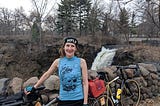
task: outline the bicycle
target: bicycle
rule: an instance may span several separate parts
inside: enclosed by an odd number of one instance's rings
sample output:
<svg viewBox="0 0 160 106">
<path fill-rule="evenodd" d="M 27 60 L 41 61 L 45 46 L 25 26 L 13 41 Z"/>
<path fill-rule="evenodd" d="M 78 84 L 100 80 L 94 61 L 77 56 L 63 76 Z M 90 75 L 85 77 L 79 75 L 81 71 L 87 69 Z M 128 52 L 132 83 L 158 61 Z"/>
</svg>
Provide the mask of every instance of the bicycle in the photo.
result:
<svg viewBox="0 0 160 106">
<path fill-rule="evenodd" d="M 107 106 L 134 106 L 138 106 L 138 105 L 140 101 L 140 88 L 136 80 L 132 79 L 129 79 L 125 77 L 125 75 L 124 70 L 127 69 L 135 69 L 133 70 L 138 71 L 138 67 L 139 68 L 137 65 L 133 67 L 129 66 L 116 66 L 117 70 L 113 72 L 116 73 L 117 73 L 118 76 L 112 80 L 108 82 L 105 83 L 107 83 L 106 86 L 106 91 L 103 95 L 107 96 L 106 97 L 105 101 Z M 111 83 L 112 85 L 114 81 L 115 83 L 115 85 L 114 92 L 111 88 Z M 98 74 L 107 74 L 102 72 L 100 73 Z M 111 99 L 114 105 L 112 105 L 111 101 L 110 100 Z M 108 104 L 108 102 L 109 100 L 110 102 L 109 103 L 111 104 Z M 119 87 L 116 86 L 119 85 Z M 104 105 L 99 105 L 102 106 Z M 115 91 L 116 90 L 118 91 Z"/>
<path fill-rule="evenodd" d="M 41 86 L 39 87 L 35 90 L 35 93 L 30 93 L 32 94 L 26 95 L 25 96 L 24 91 L 21 91 L 13 95 L 5 97 L 2 97 L 0 100 L 0 106 L 33 106 L 36 104 L 32 102 L 35 101 L 39 98 L 39 100 L 40 98 L 42 102 L 42 99 L 40 95 L 41 95 L 40 92 L 42 90 L 46 87 L 42 86 Z"/>
</svg>

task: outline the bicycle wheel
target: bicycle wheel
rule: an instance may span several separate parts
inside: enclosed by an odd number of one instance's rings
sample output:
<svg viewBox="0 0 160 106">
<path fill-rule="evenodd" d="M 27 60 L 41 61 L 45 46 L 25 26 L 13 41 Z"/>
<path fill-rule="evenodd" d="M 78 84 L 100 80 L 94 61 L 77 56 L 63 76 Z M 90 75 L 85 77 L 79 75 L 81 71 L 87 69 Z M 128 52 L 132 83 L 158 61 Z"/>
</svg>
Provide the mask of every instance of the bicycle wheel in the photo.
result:
<svg viewBox="0 0 160 106">
<path fill-rule="evenodd" d="M 138 84 L 135 80 L 130 79 L 126 81 L 123 88 L 122 89 L 121 100 L 120 101 L 122 106 L 138 106 L 140 99 L 140 88 Z"/>
<path fill-rule="evenodd" d="M 101 95 L 98 99 L 100 106 L 114 106 L 114 104 L 111 98 L 107 95 Z"/>
<path fill-rule="evenodd" d="M 88 105 L 91 106 L 100 106 L 100 104 L 98 102 L 97 98 L 95 98 L 89 97 L 88 100 Z"/>
</svg>

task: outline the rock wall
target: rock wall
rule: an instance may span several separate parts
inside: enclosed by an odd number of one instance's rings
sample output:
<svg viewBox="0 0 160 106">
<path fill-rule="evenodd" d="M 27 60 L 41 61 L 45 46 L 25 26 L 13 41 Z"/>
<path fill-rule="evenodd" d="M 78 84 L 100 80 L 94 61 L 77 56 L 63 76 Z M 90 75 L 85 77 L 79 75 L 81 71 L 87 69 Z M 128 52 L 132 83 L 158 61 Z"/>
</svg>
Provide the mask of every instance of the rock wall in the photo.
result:
<svg viewBox="0 0 160 106">
<path fill-rule="evenodd" d="M 129 69 L 125 70 L 125 74 L 127 78 L 131 79 L 135 79 L 138 83 L 140 87 L 141 95 L 141 100 L 144 100 L 148 98 L 152 98 L 160 95 L 160 80 L 158 75 L 158 71 L 160 71 L 160 67 L 153 64 L 139 63 L 139 72 L 141 73 L 134 74 L 136 73 L 132 70 L 134 69 Z M 36 77 L 32 77 L 25 81 L 23 79 L 16 77 L 12 78 L 14 79 L 4 78 L 0 79 L 0 86 L 1 84 L 0 93 L 1 95 L 5 94 L 10 95 L 17 93 L 22 90 L 27 86 L 29 85 L 33 85 L 38 81 L 38 77 L 34 76 Z M 109 74 L 107 74 L 107 78 L 109 81 L 111 80 L 117 76 L 117 74 L 113 73 L 116 69 L 116 67 L 114 66 L 108 66 L 101 69 L 94 71 L 96 70 L 89 70 L 89 80 L 91 77 L 93 78 L 97 76 L 98 75 L 97 72 L 105 72 Z M 59 77 L 56 75 L 51 75 L 50 78 L 45 81 L 43 85 L 46 87 L 46 90 L 51 91 L 55 90 L 59 90 Z M 52 91 L 51 94 L 53 93 Z"/>
<path fill-rule="evenodd" d="M 41 47 L 37 44 L 27 41 L 29 40 L 13 39 L 0 39 L 0 78 L 12 78 L 16 77 L 23 78 L 23 80 L 26 80 L 30 78 L 31 77 L 36 76 L 40 77 L 42 74 L 42 73 L 46 71 L 55 59 L 59 57 L 59 49 L 61 45 L 61 43 L 56 43 L 60 41 L 61 40 L 54 39 L 53 41 L 54 43 L 53 44 L 51 43 L 47 44 L 47 43 L 41 45 Z M 94 59 L 96 55 L 96 51 L 97 51 L 94 46 L 90 46 L 86 44 L 79 44 L 79 51 L 78 55 L 86 59 L 88 66 L 88 68 L 91 67 L 93 59 Z"/>
</svg>

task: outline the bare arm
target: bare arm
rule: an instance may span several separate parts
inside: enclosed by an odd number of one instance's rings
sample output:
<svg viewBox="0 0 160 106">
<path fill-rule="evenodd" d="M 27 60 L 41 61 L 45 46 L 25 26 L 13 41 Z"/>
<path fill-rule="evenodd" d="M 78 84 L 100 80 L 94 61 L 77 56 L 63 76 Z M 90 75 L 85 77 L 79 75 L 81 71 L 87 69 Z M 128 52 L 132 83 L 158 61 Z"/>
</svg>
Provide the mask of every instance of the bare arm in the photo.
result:
<svg viewBox="0 0 160 106">
<path fill-rule="evenodd" d="M 36 88 L 42 84 L 45 80 L 49 78 L 52 73 L 53 75 L 53 72 L 57 69 L 58 65 L 59 59 L 56 59 L 52 64 L 48 70 L 48 71 L 45 72 L 34 86 Z"/>
<path fill-rule="evenodd" d="M 88 74 L 87 70 L 88 72 L 86 61 L 83 59 L 81 59 L 81 65 L 82 71 L 83 83 L 84 97 L 84 104 L 87 104 L 88 98 Z"/>
</svg>

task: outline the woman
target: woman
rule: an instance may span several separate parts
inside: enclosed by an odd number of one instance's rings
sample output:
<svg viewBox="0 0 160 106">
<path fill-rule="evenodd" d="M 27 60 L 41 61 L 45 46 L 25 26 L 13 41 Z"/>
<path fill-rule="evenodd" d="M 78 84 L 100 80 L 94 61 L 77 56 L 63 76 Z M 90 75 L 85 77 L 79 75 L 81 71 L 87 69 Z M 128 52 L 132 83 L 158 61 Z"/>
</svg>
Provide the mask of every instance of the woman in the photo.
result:
<svg viewBox="0 0 160 106">
<path fill-rule="evenodd" d="M 62 48 L 61 46 L 60 53 L 61 57 L 55 60 L 50 67 L 42 76 L 32 89 L 34 89 L 41 85 L 50 75 L 54 73 L 54 71 L 58 70 L 60 80 L 60 84 L 59 101 L 58 106 L 89 106 L 87 105 L 88 95 L 88 80 L 87 65 L 85 60 L 76 56 L 75 55 L 76 50 L 77 52 L 78 40 L 72 37 L 68 37 L 64 39 L 64 42 Z M 25 93 L 28 94 L 29 92 Z"/>
</svg>

